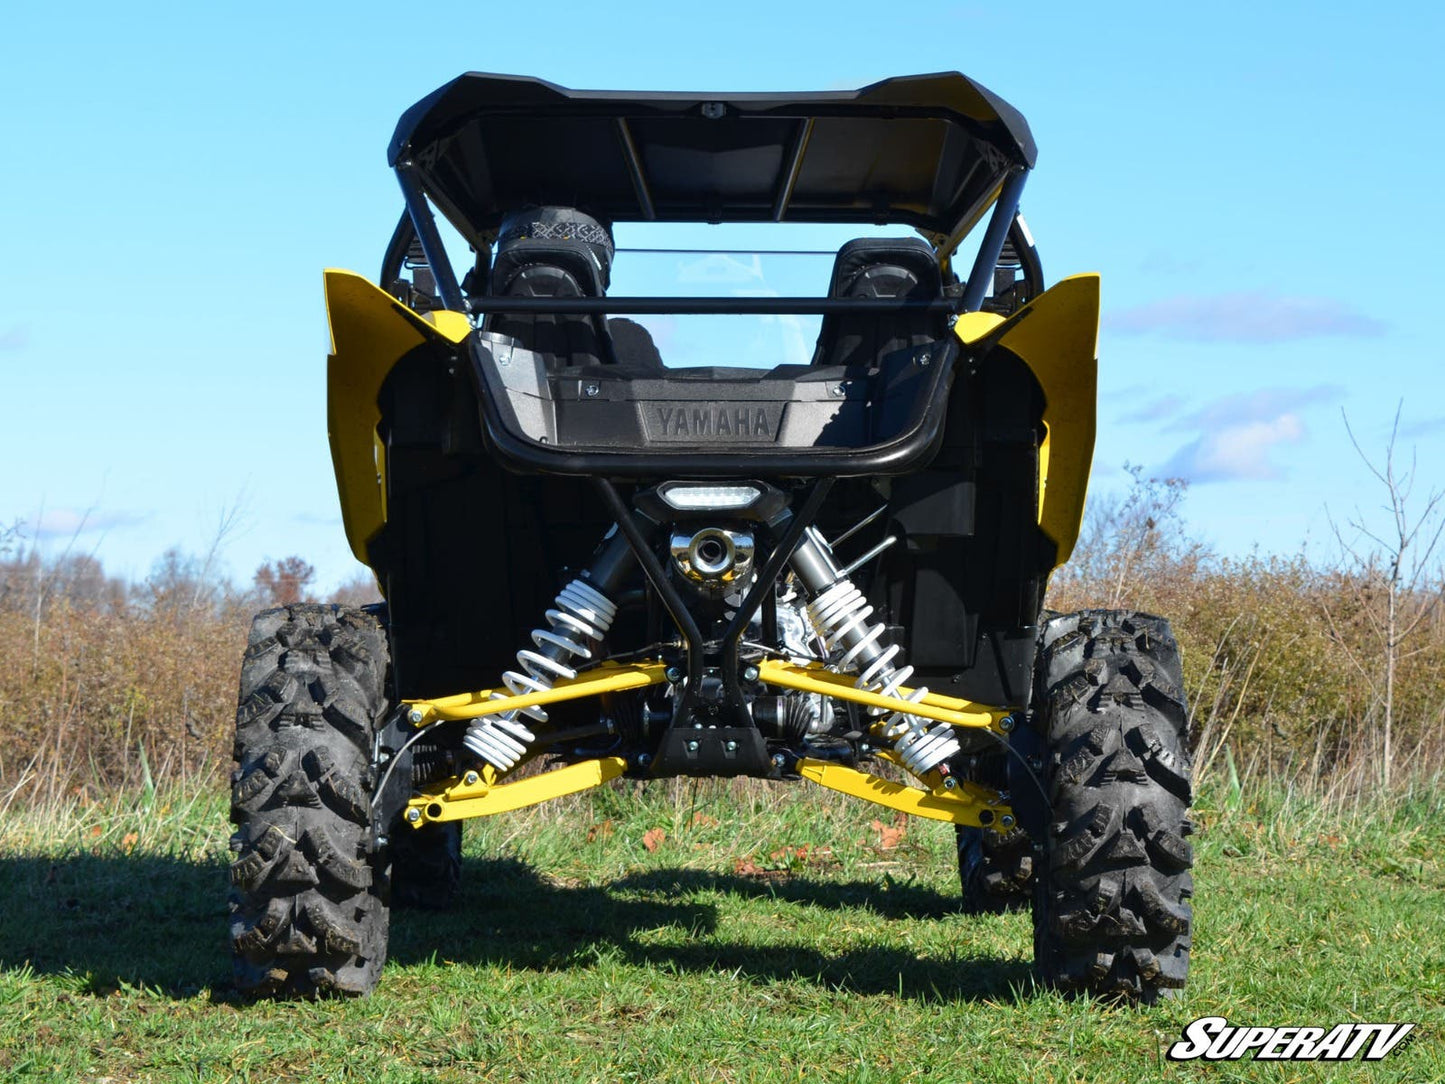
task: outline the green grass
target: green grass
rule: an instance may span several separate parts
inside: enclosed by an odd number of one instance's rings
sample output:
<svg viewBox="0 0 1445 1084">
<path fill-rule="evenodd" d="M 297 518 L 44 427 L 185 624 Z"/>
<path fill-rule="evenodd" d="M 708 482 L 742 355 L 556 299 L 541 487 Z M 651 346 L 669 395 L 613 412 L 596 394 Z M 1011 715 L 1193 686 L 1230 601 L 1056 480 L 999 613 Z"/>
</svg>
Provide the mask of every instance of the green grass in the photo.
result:
<svg viewBox="0 0 1445 1084">
<path fill-rule="evenodd" d="M 1031 987 L 1029 917 L 960 915 L 949 827 L 915 820 L 892 847 L 887 813 L 810 790 L 708 782 L 610 789 L 470 827 L 461 905 L 447 914 L 395 913 L 391 957 L 378 994 L 361 1001 L 245 1005 L 230 992 L 225 944 L 226 834 L 221 798 L 147 793 L 106 807 L 6 811 L 0 821 L 0 1080 L 221 1081 L 626 1081 L 707 1080 L 985 1081 L 1356 1080 L 1445 1081 L 1445 800 L 1430 791 L 1381 809 L 1337 813 L 1276 793 L 1253 803 L 1241 790 L 1218 786 L 1200 802 L 1193 981 L 1185 998 L 1143 1010 L 1071 1000 Z M 1187 1021 L 1208 1014 L 1251 1025 L 1416 1020 L 1418 1039 L 1381 1064 L 1167 1063 L 1162 1053 Z M 649 851 L 643 835 L 656 828 L 666 837 Z"/>
</svg>

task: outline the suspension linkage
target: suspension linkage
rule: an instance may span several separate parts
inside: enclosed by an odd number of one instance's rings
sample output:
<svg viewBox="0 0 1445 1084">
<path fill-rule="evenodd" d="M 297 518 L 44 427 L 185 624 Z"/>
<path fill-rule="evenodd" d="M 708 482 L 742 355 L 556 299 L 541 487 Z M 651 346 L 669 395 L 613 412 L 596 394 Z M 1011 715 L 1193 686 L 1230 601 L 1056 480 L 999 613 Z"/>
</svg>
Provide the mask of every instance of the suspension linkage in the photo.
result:
<svg viewBox="0 0 1445 1084">
<path fill-rule="evenodd" d="M 442 721 L 475 719 L 528 708 L 641 688 L 664 683 L 666 667 L 662 662 L 627 663 L 621 664 L 604 662 L 570 679 L 559 680 L 546 691 L 515 695 L 502 688 L 489 689 L 432 699 L 409 700 L 405 702 L 409 710 L 408 720 L 413 726 L 422 727 Z"/>
<path fill-rule="evenodd" d="M 892 696 L 857 688 L 853 675 L 835 673 L 816 663 L 804 665 L 777 659 L 766 659 L 757 664 L 758 679 L 761 683 L 852 702 L 866 707 L 902 713 L 965 728 L 990 730 L 1006 736 L 1012 728 L 1003 722 L 1013 714 L 1008 710 L 929 692 L 917 701 L 907 699 L 916 690 L 900 686 Z"/>
</svg>

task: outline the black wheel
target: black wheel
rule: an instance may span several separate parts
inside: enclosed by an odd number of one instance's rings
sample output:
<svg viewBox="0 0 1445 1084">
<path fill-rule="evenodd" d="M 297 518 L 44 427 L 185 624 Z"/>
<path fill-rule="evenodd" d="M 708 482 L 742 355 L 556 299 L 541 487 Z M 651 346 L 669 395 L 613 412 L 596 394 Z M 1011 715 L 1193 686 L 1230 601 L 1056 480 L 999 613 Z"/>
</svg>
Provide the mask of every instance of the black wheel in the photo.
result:
<svg viewBox="0 0 1445 1084">
<path fill-rule="evenodd" d="M 1032 900 L 1034 872 L 1033 841 L 1021 827 L 1001 833 L 991 828 L 960 826 L 956 828 L 958 860 L 964 908 L 969 913 L 997 913 L 1026 908 Z"/>
<path fill-rule="evenodd" d="M 392 902 L 395 906 L 428 909 L 444 909 L 453 903 L 459 888 L 461 868 L 461 822 L 447 822 L 414 829 L 398 821 L 390 833 Z"/>
<path fill-rule="evenodd" d="M 234 757 L 232 821 L 238 827 L 232 839 L 230 930 L 236 986 L 254 996 L 365 994 L 375 986 L 386 955 L 388 927 L 387 857 L 373 842 L 371 817 L 373 737 L 386 707 L 387 641 L 375 617 L 362 611 L 332 605 L 294 605 L 262 612 L 254 620 L 242 669 Z"/>
<path fill-rule="evenodd" d="M 1035 968 L 1044 981 L 1065 989 L 1150 1001 L 1185 984 L 1189 964 L 1192 890 L 1190 832 L 1191 769 L 1178 647 L 1166 621 L 1149 615 L 1117 611 L 1086 611 L 1049 620 L 1042 632 L 1034 717 L 1048 747 L 1047 787 L 1050 803 L 1043 869 L 1034 889 Z"/>
</svg>

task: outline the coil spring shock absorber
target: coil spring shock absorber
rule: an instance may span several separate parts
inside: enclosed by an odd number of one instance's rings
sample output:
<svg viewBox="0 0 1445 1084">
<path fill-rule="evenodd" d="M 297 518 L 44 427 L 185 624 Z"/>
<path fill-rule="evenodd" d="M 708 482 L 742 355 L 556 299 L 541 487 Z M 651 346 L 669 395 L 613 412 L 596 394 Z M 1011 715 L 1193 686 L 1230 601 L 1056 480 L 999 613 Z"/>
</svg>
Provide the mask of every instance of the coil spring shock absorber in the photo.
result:
<svg viewBox="0 0 1445 1084">
<path fill-rule="evenodd" d="M 592 658 L 592 647 L 604 638 L 618 610 L 604 593 L 580 577 L 569 582 L 556 597 L 554 607 L 544 612 L 549 627 L 532 630 L 531 639 L 537 650 L 523 649 L 516 654 L 520 670 L 504 672 L 501 680 L 513 696 L 549 690 L 556 680 L 575 677 L 577 672 L 571 663 Z M 548 716 L 543 706 L 531 706 L 477 719 L 468 729 L 462 741 L 466 748 L 501 772 L 511 769 L 525 755 L 536 736 L 520 717 L 546 723 Z M 505 698 L 507 694 L 494 691 L 492 699 Z"/>
<path fill-rule="evenodd" d="M 894 667 L 893 660 L 900 651 L 899 644 L 881 648 L 879 641 L 886 629 L 882 623 L 867 624 L 874 610 L 862 594 L 833 561 L 831 548 L 820 532 L 810 526 L 794 552 L 790 564 L 811 599 L 805 612 L 830 653 L 840 652 L 833 664 L 838 670 L 859 672 L 855 687 L 892 697 L 914 672 L 912 666 Z M 888 709 L 872 708 L 869 713 L 880 718 L 873 728 L 889 741 L 907 770 L 920 777 L 962 749 L 950 725 L 940 722 L 932 725 L 926 720 L 902 712 L 888 713 Z M 927 688 L 915 689 L 907 699 L 917 701 L 927 695 Z"/>
</svg>

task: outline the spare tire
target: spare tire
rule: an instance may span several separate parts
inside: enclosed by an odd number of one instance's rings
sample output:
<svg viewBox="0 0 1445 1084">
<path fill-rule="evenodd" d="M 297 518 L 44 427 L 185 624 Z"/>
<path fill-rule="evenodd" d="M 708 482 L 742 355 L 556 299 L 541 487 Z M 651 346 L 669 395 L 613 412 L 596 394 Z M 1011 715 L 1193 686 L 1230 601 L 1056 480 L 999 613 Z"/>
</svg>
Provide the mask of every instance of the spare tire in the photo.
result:
<svg viewBox="0 0 1445 1084">
<path fill-rule="evenodd" d="M 526 240 L 549 241 L 573 241 L 584 245 L 595 261 L 601 287 L 605 291 L 610 283 L 610 273 L 615 247 L 610 230 L 599 221 L 573 208 L 561 207 L 533 207 L 507 215 L 502 221 L 497 238 L 497 253 L 501 253 L 515 243 Z"/>
</svg>

